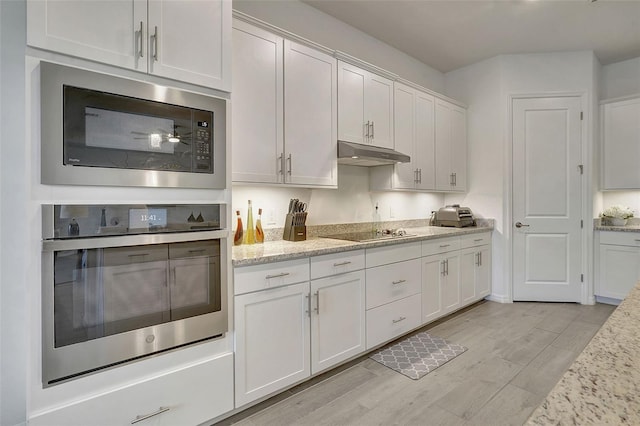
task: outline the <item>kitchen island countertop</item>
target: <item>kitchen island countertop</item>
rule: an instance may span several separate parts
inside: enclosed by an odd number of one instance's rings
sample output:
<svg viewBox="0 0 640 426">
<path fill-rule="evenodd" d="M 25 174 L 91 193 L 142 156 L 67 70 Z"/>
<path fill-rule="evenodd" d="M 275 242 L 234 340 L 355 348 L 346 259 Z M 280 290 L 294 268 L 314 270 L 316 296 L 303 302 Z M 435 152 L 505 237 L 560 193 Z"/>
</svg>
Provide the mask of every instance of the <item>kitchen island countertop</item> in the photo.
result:
<svg viewBox="0 0 640 426">
<path fill-rule="evenodd" d="M 305 241 L 294 242 L 282 240 L 276 241 L 270 241 L 260 244 L 234 246 L 232 252 L 233 267 L 239 267 L 288 260 L 305 257 L 369 248 L 441 238 L 486 232 L 490 232 L 494 229 L 492 225 L 461 228 L 453 228 L 429 226 L 414 228 L 406 228 L 406 233 L 412 235 L 399 238 L 387 239 L 365 242 L 354 242 L 328 238 L 312 238 Z"/>
<path fill-rule="evenodd" d="M 587 425 L 623 424 L 640 425 L 640 282 L 629 294 L 612 314 L 545 399 L 528 420 L 528 425 L 566 425 L 570 424 Z"/>
</svg>

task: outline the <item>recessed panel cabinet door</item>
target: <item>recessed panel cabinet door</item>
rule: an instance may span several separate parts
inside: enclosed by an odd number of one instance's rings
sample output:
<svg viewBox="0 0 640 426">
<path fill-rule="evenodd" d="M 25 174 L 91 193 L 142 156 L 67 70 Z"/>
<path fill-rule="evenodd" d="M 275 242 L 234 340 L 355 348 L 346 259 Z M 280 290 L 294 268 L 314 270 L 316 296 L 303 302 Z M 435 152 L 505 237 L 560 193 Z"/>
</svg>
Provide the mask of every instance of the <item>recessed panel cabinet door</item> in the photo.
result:
<svg viewBox="0 0 640 426">
<path fill-rule="evenodd" d="M 226 91 L 231 90 L 231 46 L 231 0 L 210 1 L 192 0 L 149 0 L 148 6 L 149 62 L 149 72 L 161 76 Z M 109 21 L 102 21 L 103 27 Z"/>
<path fill-rule="evenodd" d="M 394 129 L 393 116 L 393 82 L 386 78 L 370 73 L 368 79 L 365 94 L 365 116 L 367 120 L 371 119 L 370 136 L 370 143 L 375 146 L 390 148 L 394 148 L 393 129 Z"/>
<path fill-rule="evenodd" d="M 606 104 L 600 108 L 603 118 L 603 189 L 640 189 L 640 168 L 637 161 L 640 157 L 640 98 Z"/>
<path fill-rule="evenodd" d="M 263 183 L 277 183 L 282 181 L 283 125 L 283 38 L 235 19 L 233 26 L 233 62 L 232 115 L 232 180 L 236 182 Z"/>
<path fill-rule="evenodd" d="M 395 83 L 394 94 L 394 131 L 395 149 L 400 152 L 411 156 L 411 161 L 407 163 L 395 164 L 394 188 L 399 189 L 414 189 L 418 181 L 418 172 L 416 162 L 417 159 L 414 153 L 416 145 L 415 141 L 416 131 L 416 115 L 415 110 L 416 106 L 415 102 L 416 96 L 415 90 L 399 83 Z"/>
<path fill-rule="evenodd" d="M 363 270 L 311 281 L 311 297 L 312 373 L 315 374 L 364 351 L 366 346 L 365 337 L 365 274 Z"/>
<path fill-rule="evenodd" d="M 415 119 L 415 149 L 412 157 L 412 161 L 418 169 L 418 178 L 417 189 L 430 190 L 435 189 L 435 143 L 434 126 L 435 98 L 431 95 L 420 92 L 416 92 L 415 105 L 416 118 Z"/>
<path fill-rule="evenodd" d="M 284 60 L 285 64 L 284 87 L 285 183 L 320 186 L 337 186 L 337 91 L 336 60 L 329 55 L 285 39 L 284 44 Z"/>
<path fill-rule="evenodd" d="M 308 282 L 235 296 L 236 357 L 235 362 L 235 380 L 236 408 L 306 378 L 310 376 L 310 358 L 309 286 Z"/>
<path fill-rule="evenodd" d="M 338 139 L 358 143 L 369 143 L 365 138 L 365 124 L 367 120 L 365 118 L 365 87 L 367 83 L 368 72 L 357 67 L 338 61 L 338 100 L 339 104 L 338 109 L 339 116 L 338 123 Z"/>
<path fill-rule="evenodd" d="M 84 1 L 30 0 L 27 4 L 27 45 L 113 65 L 145 72 L 147 71 L 147 0 Z"/>
</svg>

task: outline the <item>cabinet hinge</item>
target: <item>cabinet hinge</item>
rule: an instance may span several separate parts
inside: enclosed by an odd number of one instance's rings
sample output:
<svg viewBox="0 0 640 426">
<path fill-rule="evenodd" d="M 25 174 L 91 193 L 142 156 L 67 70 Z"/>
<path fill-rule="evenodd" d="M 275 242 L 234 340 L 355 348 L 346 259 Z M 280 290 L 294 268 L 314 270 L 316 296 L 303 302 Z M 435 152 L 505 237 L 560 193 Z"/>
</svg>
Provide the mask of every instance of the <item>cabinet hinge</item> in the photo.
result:
<svg viewBox="0 0 640 426">
<path fill-rule="evenodd" d="M 581 110 L 580 115 L 580 120 L 583 120 L 583 113 Z"/>
<path fill-rule="evenodd" d="M 584 171 L 584 167 L 581 163 L 579 166 L 578 164 L 578 168 L 581 175 L 583 175 Z"/>
<path fill-rule="evenodd" d="M 581 282 L 584 282 L 584 274 L 581 274 Z"/>
</svg>

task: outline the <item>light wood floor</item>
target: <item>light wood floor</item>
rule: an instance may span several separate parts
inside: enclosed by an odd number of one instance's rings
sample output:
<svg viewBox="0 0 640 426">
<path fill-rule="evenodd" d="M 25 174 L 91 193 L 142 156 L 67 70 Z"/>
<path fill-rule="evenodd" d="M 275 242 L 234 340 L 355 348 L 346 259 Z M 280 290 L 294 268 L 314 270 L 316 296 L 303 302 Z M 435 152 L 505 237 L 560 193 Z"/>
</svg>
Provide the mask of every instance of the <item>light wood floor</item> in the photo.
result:
<svg viewBox="0 0 640 426">
<path fill-rule="evenodd" d="M 274 397 L 223 421 L 221 425 L 454 425 L 522 425 L 551 389 L 616 307 L 600 304 L 592 306 L 558 303 L 521 303 L 505 304 L 483 302 L 468 309 L 422 329 L 468 348 L 466 352 L 419 380 L 412 380 L 366 357 L 361 358 Z"/>
</svg>

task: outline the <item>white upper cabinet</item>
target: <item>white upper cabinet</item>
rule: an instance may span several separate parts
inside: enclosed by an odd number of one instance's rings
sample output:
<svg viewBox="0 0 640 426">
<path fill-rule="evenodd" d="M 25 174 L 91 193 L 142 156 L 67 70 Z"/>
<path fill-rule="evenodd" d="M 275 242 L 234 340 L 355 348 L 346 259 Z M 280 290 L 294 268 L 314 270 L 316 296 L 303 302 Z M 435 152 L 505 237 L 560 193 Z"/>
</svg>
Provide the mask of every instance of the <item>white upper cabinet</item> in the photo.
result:
<svg viewBox="0 0 640 426">
<path fill-rule="evenodd" d="M 636 98 L 622 101 L 607 103 L 601 106 L 602 126 L 603 189 L 640 189 L 640 168 L 637 161 L 640 157 L 640 98 Z"/>
<path fill-rule="evenodd" d="M 341 140 L 390 148 L 394 148 L 393 133 L 393 81 L 342 61 L 338 61 L 338 139 Z"/>
<path fill-rule="evenodd" d="M 277 183 L 282 182 L 283 128 L 283 38 L 239 20 L 234 20 L 232 37 L 233 45 L 232 128 L 232 180 L 236 182 Z"/>
<path fill-rule="evenodd" d="M 336 60 L 329 55 L 286 39 L 284 45 L 285 76 L 284 83 L 284 136 L 285 140 L 284 151 L 286 163 L 285 183 L 318 186 L 337 186 L 337 93 Z"/>
<path fill-rule="evenodd" d="M 327 188 L 337 186 L 337 90 L 336 59 L 321 51 L 283 38 L 240 20 L 234 20 L 233 29 L 232 150 L 232 178 L 234 182 L 261 183 L 276 183 Z"/>
<path fill-rule="evenodd" d="M 435 176 L 436 190 L 443 191 L 466 191 L 467 165 L 466 122 L 466 110 L 442 99 L 437 99 L 435 107 Z"/>
<path fill-rule="evenodd" d="M 410 156 L 412 161 L 391 166 L 377 167 L 370 170 L 371 188 L 378 190 L 398 189 L 403 190 L 435 190 L 434 143 L 434 110 L 435 98 L 431 95 L 415 89 L 399 82 L 394 82 L 394 132 L 395 150 Z"/>
<path fill-rule="evenodd" d="M 149 0 L 148 9 L 149 72 L 156 75 L 226 91 L 231 90 L 231 0 L 179 0 Z"/>
<path fill-rule="evenodd" d="M 230 91 L 231 75 L 230 53 L 231 13 L 231 0 L 188 1 L 145 0 L 89 1 L 28 0 L 27 5 L 27 43 L 34 47 L 156 75 L 225 91 Z"/>
</svg>

